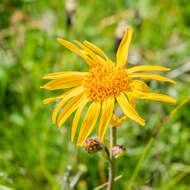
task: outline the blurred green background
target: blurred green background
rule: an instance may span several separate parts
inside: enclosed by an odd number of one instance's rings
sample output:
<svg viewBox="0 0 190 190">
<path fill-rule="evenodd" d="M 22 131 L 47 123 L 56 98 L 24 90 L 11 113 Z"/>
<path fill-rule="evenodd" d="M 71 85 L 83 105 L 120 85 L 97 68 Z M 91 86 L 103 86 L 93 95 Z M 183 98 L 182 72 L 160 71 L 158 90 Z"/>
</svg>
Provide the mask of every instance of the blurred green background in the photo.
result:
<svg viewBox="0 0 190 190">
<path fill-rule="evenodd" d="M 122 21 L 133 27 L 134 31 L 130 49 L 128 67 L 144 64 L 159 65 L 170 67 L 171 71 L 163 74 L 177 81 L 177 86 L 156 81 L 148 82 L 152 91 L 168 94 L 177 99 L 177 105 L 150 101 L 138 101 L 137 110 L 147 122 L 144 128 L 131 121 L 126 121 L 119 129 L 118 144 L 123 145 L 128 149 L 127 153 L 117 161 L 117 175 L 123 174 L 122 178 L 116 184 L 115 189 L 126 189 L 128 181 L 132 174 L 139 158 L 151 135 L 154 130 L 170 112 L 190 94 L 190 77 L 189 73 L 190 67 L 190 5 L 189 0 L 162 0 L 158 1 L 152 0 L 119 0 L 115 1 L 107 0 L 77 0 L 75 14 L 73 11 L 75 4 L 66 12 L 65 0 L 0 0 L 0 7 L 0 143 L 0 189 L 5 190 L 9 188 L 13 189 L 24 190 L 42 189 L 47 190 L 61 190 L 63 182 L 63 177 L 68 171 L 68 167 L 72 167 L 70 174 L 70 180 L 76 175 L 82 174 L 75 189 L 82 190 L 92 189 L 106 181 L 108 164 L 100 154 L 89 155 L 81 148 L 77 148 L 74 143 L 69 142 L 73 115 L 61 130 L 51 122 L 51 113 L 56 104 L 43 105 L 42 100 L 48 97 L 55 96 L 57 92 L 49 92 L 39 88 L 44 82 L 41 77 L 46 73 L 66 70 L 85 71 L 89 68 L 81 58 L 62 47 L 55 39 L 59 37 L 72 41 L 76 39 L 80 41 L 87 40 L 94 43 L 101 48 L 114 60 L 118 34 L 118 27 Z M 182 172 L 190 163 L 190 104 L 188 101 L 161 130 L 158 138 L 151 148 L 143 163 L 134 185 L 133 189 L 155 189 L 168 183 L 173 177 Z M 188 174 L 171 189 L 177 190 L 190 190 L 190 174 Z M 69 25 L 68 13 L 72 18 L 72 25 Z"/>
</svg>

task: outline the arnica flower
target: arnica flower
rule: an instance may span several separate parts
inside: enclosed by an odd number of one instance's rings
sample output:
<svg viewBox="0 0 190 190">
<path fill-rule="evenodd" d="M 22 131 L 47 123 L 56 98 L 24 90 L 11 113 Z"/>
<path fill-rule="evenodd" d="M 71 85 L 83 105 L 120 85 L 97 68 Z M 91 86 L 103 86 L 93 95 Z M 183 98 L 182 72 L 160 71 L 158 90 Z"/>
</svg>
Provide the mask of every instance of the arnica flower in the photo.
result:
<svg viewBox="0 0 190 190">
<path fill-rule="evenodd" d="M 74 71 L 66 72 L 59 72 L 48 74 L 43 77 L 45 79 L 52 79 L 42 87 L 48 90 L 56 90 L 70 88 L 68 91 L 56 97 L 45 99 L 44 102 L 46 104 L 56 100 L 60 100 L 53 112 L 52 117 L 53 124 L 57 122 L 58 127 L 61 127 L 70 115 L 76 110 L 72 124 L 71 139 L 73 142 L 77 129 L 78 123 L 84 108 L 88 104 L 89 106 L 82 123 L 77 142 L 77 146 L 82 146 L 87 137 L 90 135 L 99 117 L 99 124 L 98 135 L 100 142 L 102 142 L 107 128 L 111 120 L 114 120 L 115 115 L 113 113 L 116 102 L 117 101 L 126 117 L 131 119 L 143 126 L 145 125 L 145 121 L 139 116 L 135 109 L 135 98 L 160 101 L 172 103 L 176 103 L 175 99 L 167 95 L 154 93 L 149 92 L 149 88 L 144 82 L 138 79 L 151 79 L 168 82 L 175 84 L 175 81 L 156 74 L 146 73 L 142 71 L 168 71 L 168 68 L 161 66 L 152 66 L 148 65 L 140 66 L 136 66 L 128 69 L 124 68 L 128 58 L 128 50 L 132 35 L 132 29 L 128 28 L 118 48 L 116 56 L 116 63 L 110 60 L 102 50 L 93 44 L 87 41 L 81 43 L 75 39 L 75 42 L 79 47 L 65 40 L 58 38 L 57 40 L 64 46 L 84 59 L 89 66 L 90 67 L 89 72 L 78 72 Z"/>
</svg>

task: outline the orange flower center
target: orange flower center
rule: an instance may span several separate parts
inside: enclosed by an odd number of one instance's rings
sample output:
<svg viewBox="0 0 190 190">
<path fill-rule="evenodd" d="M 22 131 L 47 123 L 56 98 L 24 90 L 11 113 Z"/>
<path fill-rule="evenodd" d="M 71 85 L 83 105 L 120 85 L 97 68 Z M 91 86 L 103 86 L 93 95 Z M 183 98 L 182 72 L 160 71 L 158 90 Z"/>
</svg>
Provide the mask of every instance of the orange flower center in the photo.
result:
<svg viewBox="0 0 190 190">
<path fill-rule="evenodd" d="M 129 77 L 126 70 L 118 68 L 112 65 L 106 65 L 97 66 L 90 69 L 88 75 L 84 77 L 83 86 L 85 87 L 85 91 L 89 98 L 93 101 L 99 101 L 101 102 L 107 98 L 111 96 L 117 96 L 122 91 L 126 91 L 129 87 L 130 78 Z"/>
</svg>

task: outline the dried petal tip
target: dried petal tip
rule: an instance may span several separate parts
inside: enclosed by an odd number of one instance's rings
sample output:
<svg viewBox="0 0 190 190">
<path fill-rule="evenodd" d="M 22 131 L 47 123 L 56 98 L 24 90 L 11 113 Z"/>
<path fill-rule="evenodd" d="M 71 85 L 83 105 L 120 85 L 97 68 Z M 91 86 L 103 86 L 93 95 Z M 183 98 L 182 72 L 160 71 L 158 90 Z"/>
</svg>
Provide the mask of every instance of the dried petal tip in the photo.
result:
<svg viewBox="0 0 190 190">
<path fill-rule="evenodd" d="M 90 138 L 86 139 L 86 140 L 84 144 L 84 147 L 85 151 L 89 153 L 89 154 L 94 153 L 102 149 L 103 147 L 102 143 L 100 143 L 97 139 L 93 138 Z"/>
<path fill-rule="evenodd" d="M 113 156 L 117 158 L 118 157 L 122 156 L 126 151 L 126 149 L 122 146 L 116 145 L 118 146 L 114 146 L 112 149 L 112 152 Z"/>
</svg>

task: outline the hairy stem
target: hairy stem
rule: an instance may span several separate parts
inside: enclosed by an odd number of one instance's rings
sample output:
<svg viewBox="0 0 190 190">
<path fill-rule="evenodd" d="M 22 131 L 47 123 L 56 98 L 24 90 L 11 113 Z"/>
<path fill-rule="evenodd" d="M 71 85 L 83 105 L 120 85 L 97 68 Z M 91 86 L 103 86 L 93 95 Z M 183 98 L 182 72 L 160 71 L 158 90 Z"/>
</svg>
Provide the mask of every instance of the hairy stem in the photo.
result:
<svg viewBox="0 0 190 190">
<path fill-rule="evenodd" d="M 109 155 L 110 159 L 109 162 L 109 178 L 108 183 L 107 190 L 112 190 L 114 189 L 114 185 L 115 169 L 115 159 L 112 152 L 112 149 L 115 145 L 116 147 L 117 134 L 116 127 L 114 127 L 110 126 L 110 150 Z"/>
</svg>

